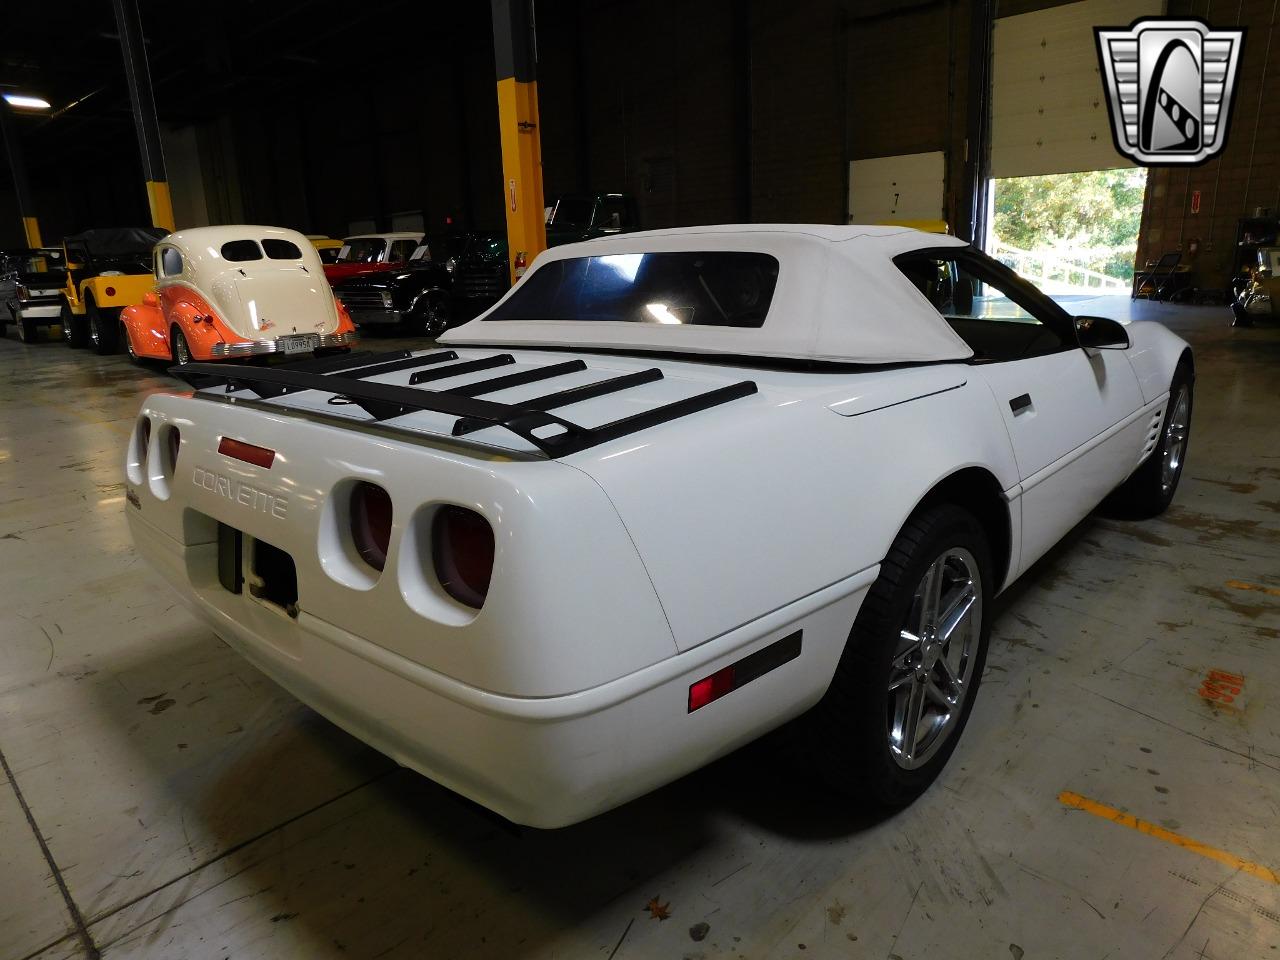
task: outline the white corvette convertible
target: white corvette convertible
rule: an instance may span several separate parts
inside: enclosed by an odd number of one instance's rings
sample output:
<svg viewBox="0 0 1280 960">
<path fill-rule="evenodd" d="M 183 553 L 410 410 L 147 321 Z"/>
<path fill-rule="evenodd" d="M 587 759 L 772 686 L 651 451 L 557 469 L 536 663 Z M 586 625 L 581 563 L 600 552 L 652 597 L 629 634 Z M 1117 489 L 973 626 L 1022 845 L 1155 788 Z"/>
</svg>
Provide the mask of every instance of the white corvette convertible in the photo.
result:
<svg viewBox="0 0 1280 960">
<path fill-rule="evenodd" d="M 992 598 L 1105 498 L 1133 514 L 1155 515 L 1173 498 L 1187 448 L 1194 371 L 1188 345 L 1159 325 L 1072 316 L 1001 265 L 957 240 L 898 228 L 759 225 L 646 232 L 559 247 L 544 254 L 496 308 L 447 334 L 432 351 L 326 358 L 278 368 L 201 364 L 181 368 L 195 394 L 157 394 L 145 400 L 127 453 L 128 519 L 138 548 L 219 636 L 308 704 L 390 756 L 518 822 L 550 828 L 579 821 L 654 789 L 802 714 L 836 784 L 881 807 L 906 804 L 929 785 L 956 746 L 982 677 Z"/>
</svg>

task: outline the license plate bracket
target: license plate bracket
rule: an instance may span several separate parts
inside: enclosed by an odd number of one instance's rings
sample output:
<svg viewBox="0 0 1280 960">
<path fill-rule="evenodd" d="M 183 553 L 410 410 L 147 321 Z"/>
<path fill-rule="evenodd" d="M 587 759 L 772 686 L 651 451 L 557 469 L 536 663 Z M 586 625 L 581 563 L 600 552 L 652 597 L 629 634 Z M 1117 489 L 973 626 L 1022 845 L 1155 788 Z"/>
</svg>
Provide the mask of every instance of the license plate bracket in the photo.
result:
<svg viewBox="0 0 1280 960">
<path fill-rule="evenodd" d="M 277 338 L 278 350 L 287 355 L 314 351 L 319 345 L 319 336 L 312 334 L 283 335 Z"/>
</svg>

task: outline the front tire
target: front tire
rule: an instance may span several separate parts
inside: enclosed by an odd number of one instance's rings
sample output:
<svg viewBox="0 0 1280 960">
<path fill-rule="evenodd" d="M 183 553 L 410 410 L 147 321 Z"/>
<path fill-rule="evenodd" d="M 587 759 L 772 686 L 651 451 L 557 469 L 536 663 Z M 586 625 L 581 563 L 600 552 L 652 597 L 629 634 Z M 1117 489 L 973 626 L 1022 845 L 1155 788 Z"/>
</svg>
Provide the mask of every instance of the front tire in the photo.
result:
<svg viewBox="0 0 1280 960">
<path fill-rule="evenodd" d="M 1106 507 L 1111 512 L 1128 519 L 1149 519 L 1162 513 L 1169 507 L 1176 492 L 1184 467 L 1188 448 L 1193 400 L 1193 380 L 1189 362 L 1185 358 L 1179 362 L 1172 380 L 1159 443 L 1147 459 L 1107 500 Z"/>
<path fill-rule="evenodd" d="M 63 303 L 59 318 L 63 333 L 63 339 L 67 346 L 74 348 L 82 348 L 88 343 L 88 337 L 85 316 L 78 316 L 73 313 L 68 303 Z"/>
<path fill-rule="evenodd" d="M 127 326 L 122 321 L 118 328 L 118 336 L 120 341 L 124 344 L 126 352 L 130 361 L 136 365 L 141 365 L 142 361 L 135 349 Z"/>
<path fill-rule="evenodd" d="M 946 765 L 968 720 L 982 676 L 989 638 L 988 611 L 994 585 L 988 540 L 980 523 L 967 511 L 951 503 L 927 507 L 911 517 L 896 538 L 857 616 L 831 686 L 813 714 L 812 744 L 821 752 L 821 764 L 835 786 L 865 807 L 883 811 L 905 807 L 925 791 Z"/>
<path fill-rule="evenodd" d="M 449 326 L 449 316 L 447 299 L 441 291 L 432 290 L 422 295 L 412 312 L 407 316 L 403 324 L 406 333 L 417 336 L 424 336 L 434 339 L 446 331 Z"/>
</svg>

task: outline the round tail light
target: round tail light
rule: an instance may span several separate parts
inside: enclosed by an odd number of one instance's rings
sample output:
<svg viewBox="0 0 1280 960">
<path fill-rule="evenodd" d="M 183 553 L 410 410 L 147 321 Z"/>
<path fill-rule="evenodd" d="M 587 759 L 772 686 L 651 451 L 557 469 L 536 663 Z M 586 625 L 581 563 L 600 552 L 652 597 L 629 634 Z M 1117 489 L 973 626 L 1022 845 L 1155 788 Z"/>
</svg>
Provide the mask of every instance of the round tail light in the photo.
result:
<svg viewBox="0 0 1280 960">
<path fill-rule="evenodd" d="M 392 504 L 388 494 L 382 487 L 360 480 L 354 486 L 351 493 L 350 510 L 351 529 L 355 547 L 360 557 L 370 566 L 379 571 L 383 570 L 386 562 L 392 523 Z"/>
<path fill-rule="evenodd" d="M 105 294 L 109 297 L 114 297 L 116 294 L 116 289 L 111 286 L 106 286 L 104 290 Z"/>
<path fill-rule="evenodd" d="M 434 563 L 437 576 L 442 587 L 448 595 L 458 602 L 479 610 L 485 602 L 493 569 L 495 549 L 494 534 L 488 521 L 476 511 L 456 506 L 443 506 L 436 512 L 432 534 Z"/>
</svg>

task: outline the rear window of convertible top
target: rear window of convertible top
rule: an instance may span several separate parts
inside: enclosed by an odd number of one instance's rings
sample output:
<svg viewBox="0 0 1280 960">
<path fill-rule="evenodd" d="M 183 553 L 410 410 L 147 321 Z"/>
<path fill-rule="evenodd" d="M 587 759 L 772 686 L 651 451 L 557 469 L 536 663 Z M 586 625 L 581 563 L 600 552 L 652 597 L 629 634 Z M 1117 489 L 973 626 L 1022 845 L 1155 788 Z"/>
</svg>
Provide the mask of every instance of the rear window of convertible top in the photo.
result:
<svg viewBox="0 0 1280 960">
<path fill-rule="evenodd" d="M 262 259 L 262 252 L 256 241 L 248 239 L 229 241 L 221 245 L 221 254 L 224 260 L 234 262 L 246 262 Z"/>
<path fill-rule="evenodd" d="M 758 252 L 711 251 L 616 254 L 555 260 L 538 267 L 511 296 L 488 316 L 485 321 L 555 320 L 609 321 L 685 325 L 760 327 L 764 323 L 776 286 L 780 264 L 774 256 Z"/>
</svg>

